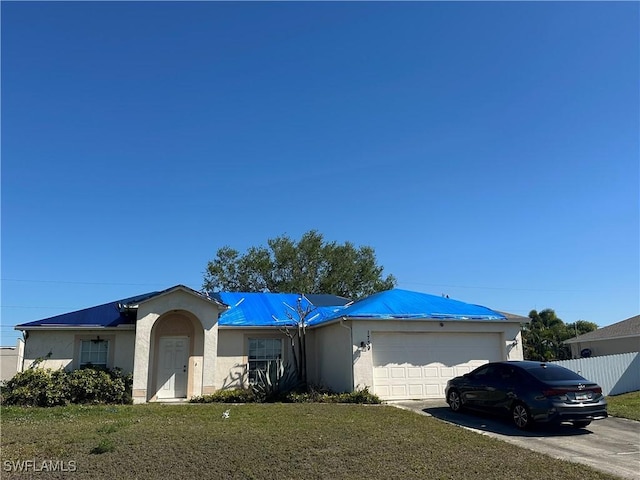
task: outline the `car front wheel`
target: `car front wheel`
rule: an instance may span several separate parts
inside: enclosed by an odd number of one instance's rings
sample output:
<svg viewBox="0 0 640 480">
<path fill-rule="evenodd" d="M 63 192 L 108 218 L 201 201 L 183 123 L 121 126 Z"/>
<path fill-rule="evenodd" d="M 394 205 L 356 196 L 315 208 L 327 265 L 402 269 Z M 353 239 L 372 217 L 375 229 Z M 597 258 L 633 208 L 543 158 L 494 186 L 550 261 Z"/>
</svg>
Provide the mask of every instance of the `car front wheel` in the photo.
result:
<svg viewBox="0 0 640 480">
<path fill-rule="evenodd" d="M 448 403 L 452 411 L 457 412 L 461 410 L 462 408 L 462 403 L 461 398 L 457 390 L 452 390 L 449 392 L 448 399 Z"/>
<path fill-rule="evenodd" d="M 522 403 L 516 403 L 512 408 L 511 412 L 512 414 L 512 419 L 516 427 L 520 429 L 529 429 L 532 425 L 532 420 L 528 408 Z"/>
</svg>

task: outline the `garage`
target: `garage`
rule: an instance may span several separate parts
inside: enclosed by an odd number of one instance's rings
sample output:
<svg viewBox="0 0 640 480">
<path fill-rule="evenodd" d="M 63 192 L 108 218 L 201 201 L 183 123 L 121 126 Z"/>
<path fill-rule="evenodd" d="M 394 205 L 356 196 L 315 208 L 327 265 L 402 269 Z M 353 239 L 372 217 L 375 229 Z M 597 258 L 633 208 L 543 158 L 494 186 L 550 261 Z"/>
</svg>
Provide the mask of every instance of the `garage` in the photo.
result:
<svg viewBox="0 0 640 480">
<path fill-rule="evenodd" d="M 374 393 L 384 400 L 418 399 L 427 398 L 443 398 L 447 379 L 470 372 L 474 368 L 490 361 L 502 361 L 501 333 L 392 333 L 372 333 L 373 375 Z"/>
</svg>

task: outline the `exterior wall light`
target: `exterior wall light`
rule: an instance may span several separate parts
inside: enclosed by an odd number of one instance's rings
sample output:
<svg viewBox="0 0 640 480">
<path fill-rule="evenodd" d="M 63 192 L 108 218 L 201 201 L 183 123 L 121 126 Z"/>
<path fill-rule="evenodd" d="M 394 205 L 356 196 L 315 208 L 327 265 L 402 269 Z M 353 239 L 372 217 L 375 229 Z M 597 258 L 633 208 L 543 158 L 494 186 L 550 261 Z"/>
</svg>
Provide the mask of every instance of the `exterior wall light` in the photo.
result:
<svg viewBox="0 0 640 480">
<path fill-rule="evenodd" d="M 362 341 L 360 342 L 360 346 L 361 350 L 367 350 L 367 351 L 371 349 L 370 333 L 368 330 L 367 335 L 367 341 Z"/>
</svg>

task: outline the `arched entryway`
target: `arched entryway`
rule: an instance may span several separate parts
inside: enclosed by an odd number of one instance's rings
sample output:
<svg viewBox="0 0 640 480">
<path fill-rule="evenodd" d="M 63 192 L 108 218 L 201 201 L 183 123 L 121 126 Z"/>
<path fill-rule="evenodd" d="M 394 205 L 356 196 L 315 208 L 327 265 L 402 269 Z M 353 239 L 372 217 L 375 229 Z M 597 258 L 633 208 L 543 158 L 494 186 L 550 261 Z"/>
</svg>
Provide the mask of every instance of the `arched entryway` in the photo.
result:
<svg viewBox="0 0 640 480">
<path fill-rule="evenodd" d="M 149 380 L 149 389 L 152 394 L 150 400 L 168 400 L 190 398 L 201 386 L 203 349 L 204 351 L 204 332 L 200 321 L 191 312 L 175 310 L 161 315 L 155 322 L 151 332 L 150 364 L 152 368 Z"/>
<path fill-rule="evenodd" d="M 172 378 L 172 373 L 158 375 L 160 365 L 164 358 L 160 354 L 160 343 L 169 356 L 176 354 L 182 349 L 186 350 L 188 359 L 185 372 L 184 355 L 174 362 L 174 374 L 181 373 L 186 374 L 186 395 L 183 387 L 184 379 L 178 379 L 179 383 L 177 390 L 175 383 L 166 394 L 168 398 L 189 398 L 196 395 L 209 394 L 216 390 L 215 383 L 218 335 L 218 327 L 217 323 L 220 312 L 225 310 L 227 306 L 184 286 L 178 285 L 141 301 L 136 305 L 125 305 L 136 310 L 134 365 L 132 395 L 134 404 L 158 400 L 158 389 L 164 385 L 163 379 Z M 171 337 L 180 342 L 171 344 Z"/>
</svg>

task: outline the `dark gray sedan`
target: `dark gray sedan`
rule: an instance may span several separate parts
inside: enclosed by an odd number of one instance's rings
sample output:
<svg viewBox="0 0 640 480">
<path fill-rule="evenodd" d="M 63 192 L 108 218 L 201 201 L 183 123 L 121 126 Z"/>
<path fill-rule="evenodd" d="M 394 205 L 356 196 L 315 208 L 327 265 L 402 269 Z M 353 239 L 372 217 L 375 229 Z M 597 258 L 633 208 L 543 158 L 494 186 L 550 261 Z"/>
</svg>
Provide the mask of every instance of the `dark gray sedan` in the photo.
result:
<svg viewBox="0 0 640 480">
<path fill-rule="evenodd" d="M 569 422 L 579 429 L 585 427 L 595 420 L 607 418 L 607 404 L 601 388 L 596 383 L 589 381 L 572 371 L 558 365 L 543 362 L 525 361 L 487 363 L 465 375 L 448 380 L 446 388 L 446 400 L 452 410 L 456 412 L 465 408 L 508 414 L 518 428 L 525 429 L 538 422 Z"/>
</svg>

